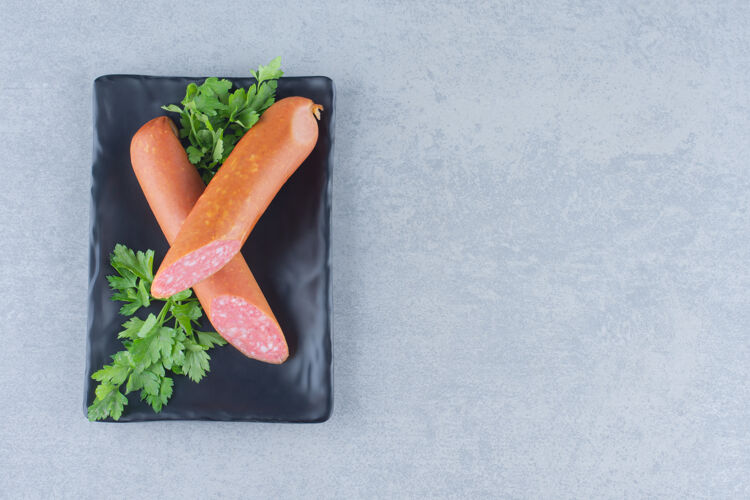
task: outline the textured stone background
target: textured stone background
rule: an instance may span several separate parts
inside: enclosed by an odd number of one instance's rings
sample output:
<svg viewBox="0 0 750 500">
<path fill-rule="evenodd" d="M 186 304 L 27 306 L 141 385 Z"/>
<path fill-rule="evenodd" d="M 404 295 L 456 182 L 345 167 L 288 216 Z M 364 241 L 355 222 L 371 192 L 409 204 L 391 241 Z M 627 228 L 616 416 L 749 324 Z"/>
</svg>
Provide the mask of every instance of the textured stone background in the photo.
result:
<svg viewBox="0 0 750 500">
<path fill-rule="evenodd" d="M 660 7 L 610 2 L 472 4 L 324 2 L 302 9 L 289 0 L 262 4 L 186 2 L 49 3 L 49 7 L 13 0 L 4 0 L 0 17 L 0 156 L 2 165 L 0 264 L 0 495 L 9 497 L 320 498 L 443 496 L 529 498 L 748 497 L 750 493 L 750 271 L 750 140 L 750 11 L 744 2 L 662 2 Z M 333 419 L 321 426 L 208 423 L 89 424 L 81 415 L 85 344 L 92 79 L 106 73 L 242 75 L 279 53 L 288 75 L 330 75 L 338 87 L 333 223 L 335 403 Z"/>
</svg>

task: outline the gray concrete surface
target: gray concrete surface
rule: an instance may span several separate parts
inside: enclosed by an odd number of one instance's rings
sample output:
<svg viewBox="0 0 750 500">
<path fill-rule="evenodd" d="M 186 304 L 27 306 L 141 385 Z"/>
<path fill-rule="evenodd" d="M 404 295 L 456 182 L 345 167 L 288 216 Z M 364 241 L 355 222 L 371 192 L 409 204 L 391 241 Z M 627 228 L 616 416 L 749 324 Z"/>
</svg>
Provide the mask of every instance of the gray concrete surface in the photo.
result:
<svg viewBox="0 0 750 500">
<path fill-rule="evenodd" d="M 369 497 L 560 498 L 741 498 L 750 496 L 750 210 L 750 9 L 742 2 L 661 2 L 658 7 L 620 2 L 502 3 L 365 2 L 263 3 L 149 2 L 51 3 L 47 6 L 5 0 L 0 7 L 0 157 L 2 166 L 0 264 L 0 496 L 10 498 L 365 498 Z M 209 423 L 88 424 L 81 415 L 85 333 L 92 79 L 106 73 L 242 75 L 279 53 L 289 75 L 323 74 L 337 82 L 338 106 L 333 218 L 335 405 L 333 418 L 322 426 Z"/>
</svg>

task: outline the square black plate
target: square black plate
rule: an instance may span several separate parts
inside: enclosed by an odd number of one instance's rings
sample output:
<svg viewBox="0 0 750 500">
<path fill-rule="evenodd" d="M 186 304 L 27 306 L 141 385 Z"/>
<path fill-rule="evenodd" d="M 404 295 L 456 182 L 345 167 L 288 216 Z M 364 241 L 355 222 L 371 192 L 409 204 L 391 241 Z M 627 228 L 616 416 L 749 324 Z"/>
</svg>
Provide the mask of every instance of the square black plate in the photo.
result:
<svg viewBox="0 0 750 500">
<path fill-rule="evenodd" d="M 242 252 L 286 335 L 291 357 L 282 365 L 271 365 L 249 359 L 229 345 L 211 350 L 211 371 L 199 384 L 194 383 L 183 376 L 176 376 L 173 397 L 158 415 L 134 393 L 119 421 L 173 420 L 271 421 L 276 422 L 321 422 L 327 420 L 332 410 L 331 300 L 330 287 L 330 204 L 334 111 L 334 85 L 327 77 L 292 77 L 279 80 L 277 98 L 297 95 L 310 98 L 325 107 L 319 125 L 319 140 L 313 152 L 277 195 L 251 234 Z M 177 116 L 159 109 L 161 105 L 180 102 L 189 82 L 200 82 L 204 78 L 107 75 L 94 81 L 94 148 L 93 152 L 87 359 L 84 410 L 93 400 L 96 383 L 90 378 L 91 373 L 110 361 L 110 355 L 123 348 L 116 336 L 126 318 L 117 313 L 121 304 L 110 300 L 111 294 L 105 276 L 111 273 L 108 257 L 117 242 L 136 250 L 155 249 L 155 271 L 168 247 L 133 173 L 129 156 L 129 144 L 134 133 L 148 120 L 164 114 Z M 236 86 L 247 87 L 254 82 L 248 78 L 229 78 Z"/>
</svg>

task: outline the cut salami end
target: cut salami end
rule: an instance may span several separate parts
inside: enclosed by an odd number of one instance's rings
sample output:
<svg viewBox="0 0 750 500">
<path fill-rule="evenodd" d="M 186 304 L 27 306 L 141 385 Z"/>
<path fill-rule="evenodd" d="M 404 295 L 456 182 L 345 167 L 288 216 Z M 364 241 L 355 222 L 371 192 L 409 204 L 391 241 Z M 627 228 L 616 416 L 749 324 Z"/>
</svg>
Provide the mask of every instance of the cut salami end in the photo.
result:
<svg viewBox="0 0 750 500">
<path fill-rule="evenodd" d="M 247 356 L 265 362 L 279 364 L 284 362 L 289 357 L 288 348 L 284 336 L 275 320 L 264 313 L 259 309 L 241 298 L 230 295 L 219 295 L 212 300 L 210 308 L 210 320 L 220 334 L 235 347 Z"/>
<path fill-rule="evenodd" d="M 154 297 L 161 298 L 167 298 L 192 286 L 217 272 L 240 251 L 241 242 L 234 240 L 218 240 L 210 243 L 186 255 L 158 273 L 152 283 L 151 292 Z"/>
</svg>

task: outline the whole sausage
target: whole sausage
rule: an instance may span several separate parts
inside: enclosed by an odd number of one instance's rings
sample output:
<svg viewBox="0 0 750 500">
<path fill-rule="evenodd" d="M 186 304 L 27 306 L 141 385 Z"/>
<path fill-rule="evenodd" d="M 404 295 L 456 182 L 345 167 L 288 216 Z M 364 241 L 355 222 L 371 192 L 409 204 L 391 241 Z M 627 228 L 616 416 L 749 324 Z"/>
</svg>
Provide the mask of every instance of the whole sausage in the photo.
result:
<svg viewBox="0 0 750 500">
<path fill-rule="evenodd" d="M 262 361 L 276 364 L 284 362 L 288 356 L 288 348 L 282 331 L 255 279 L 241 255 L 236 255 L 220 271 L 192 287 L 217 332 L 246 356 Z M 196 168 L 190 163 L 177 135 L 177 129 L 168 117 L 158 117 L 144 124 L 133 137 L 130 150 L 132 166 L 140 185 L 161 229 L 170 244 L 174 241 L 184 221 L 205 188 Z"/>
<path fill-rule="evenodd" d="M 317 118 L 319 119 L 321 107 L 309 99 L 300 97 L 289 97 L 276 102 L 262 116 L 256 125 L 243 136 L 191 210 L 155 276 L 150 292 L 157 297 L 167 297 L 190 287 L 218 271 L 238 253 L 253 228 L 280 188 L 311 152 L 316 144 L 318 136 Z"/>
</svg>

